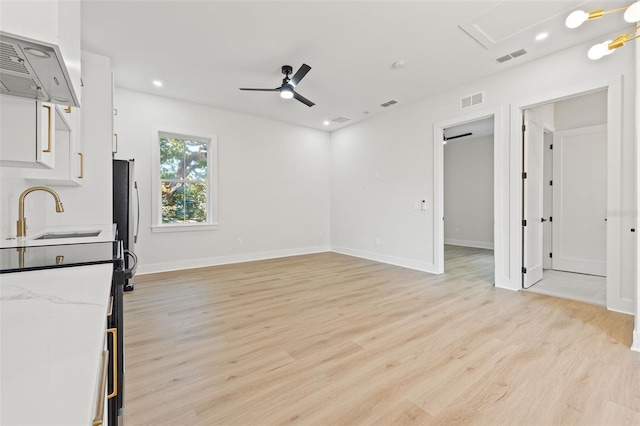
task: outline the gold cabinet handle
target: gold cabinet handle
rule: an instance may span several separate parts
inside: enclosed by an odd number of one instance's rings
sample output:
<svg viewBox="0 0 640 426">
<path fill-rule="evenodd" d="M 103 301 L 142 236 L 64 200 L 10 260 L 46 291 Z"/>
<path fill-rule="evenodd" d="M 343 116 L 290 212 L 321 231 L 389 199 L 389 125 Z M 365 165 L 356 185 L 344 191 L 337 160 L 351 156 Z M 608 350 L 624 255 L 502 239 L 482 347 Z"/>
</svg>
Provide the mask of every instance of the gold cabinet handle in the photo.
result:
<svg viewBox="0 0 640 426">
<path fill-rule="evenodd" d="M 113 153 L 117 153 L 118 151 L 118 134 L 116 133 L 114 134 L 115 140 L 115 151 L 114 149 Z"/>
<path fill-rule="evenodd" d="M 98 397 L 96 409 L 96 415 L 93 421 L 93 426 L 98 426 L 102 425 L 104 417 L 104 406 L 106 387 L 107 383 L 108 363 L 108 356 L 109 352 L 105 350 L 102 353 L 101 374 L 100 378 L 99 387 Z"/>
<path fill-rule="evenodd" d="M 71 113 L 72 109 L 72 107 L 70 106 L 68 106 L 63 110 L 67 113 Z"/>
<path fill-rule="evenodd" d="M 84 176 L 84 157 L 83 153 L 79 152 L 78 155 L 79 155 L 80 163 L 80 173 L 78 177 L 78 178 L 82 179 Z"/>
<path fill-rule="evenodd" d="M 47 148 L 42 150 L 44 151 L 42 152 L 48 153 L 52 152 L 52 125 L 51 106 L 47 105 L 42 105 L 43 108 L 46 109 L 47 119 L 47 136 L 48 134 L 47 143 Z"/>
<path fill-rule="evenodd" d="M 110 328 L 106 331 L 112 335 L 113 360 L 113 389 L 111 393 L 107 395 L 107 398 L 110 399 L 117 396 L 118 386 L 118 361 L 117 356 L 118 358 L 117 343 L 117 328 Z"/>
</svg>

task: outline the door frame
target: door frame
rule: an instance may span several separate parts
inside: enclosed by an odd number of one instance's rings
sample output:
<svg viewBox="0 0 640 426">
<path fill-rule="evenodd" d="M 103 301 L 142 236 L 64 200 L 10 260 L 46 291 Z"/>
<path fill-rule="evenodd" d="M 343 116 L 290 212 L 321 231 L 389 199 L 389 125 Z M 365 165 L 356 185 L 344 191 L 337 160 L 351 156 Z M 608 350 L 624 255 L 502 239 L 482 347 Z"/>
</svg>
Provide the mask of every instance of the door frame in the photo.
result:
<svg viewBox="0 0 640 426">
<path fill-rule="evenodd" d="M 494 121 L 494 226 L 494 254 L 495 282 L 496 286 L 503 287 L 509 278 L 509 249 L 508 222 L 509 168 L 507 120 L 505 108 L 497 107 L 478 111 L 435 123 L 433 127 L 434 155 L 434 185 L 433 189 L 434 197 L 433 234 L 434 272 L 438 274 L 444 274 L 444 152 L 442 140 L 444 130 L 451 127 L 493 117 Z"/>
<path fill-rule="evenodd" d="M 511 104 L 510 113 L 510 130 L 511 140 L 517 141 L 521 134 L 521 118 L 524 110 L 534 107 L 607 89 L 607 212 L 622 212 L 622 190 L 621 185 L 622 147 L 622 75 L 614 77 L 587 82 L 517 101 Z M 614 311 L 633 312 L 634 307 L 622 300 L 620 288 L 621 278 L 621 256 L 622 218 L 620 214 L 609 214 L 607 225 L 607 308 Z M 510 196 L 509 201 L 511 214 L 510 227 L 510 247 L 512 254 L 509 267 L 512 277 L 521 277 L 522 238 L 520 230 L 521 225 L 517 213 L 521 207 L 523 193 L 519 184 L 521 176 L 522 148 L 520 144 L 512 144 L 510 152 Z M 520 290 L 520 279 L 511 280 L 512 290 Z"/>
</svg>

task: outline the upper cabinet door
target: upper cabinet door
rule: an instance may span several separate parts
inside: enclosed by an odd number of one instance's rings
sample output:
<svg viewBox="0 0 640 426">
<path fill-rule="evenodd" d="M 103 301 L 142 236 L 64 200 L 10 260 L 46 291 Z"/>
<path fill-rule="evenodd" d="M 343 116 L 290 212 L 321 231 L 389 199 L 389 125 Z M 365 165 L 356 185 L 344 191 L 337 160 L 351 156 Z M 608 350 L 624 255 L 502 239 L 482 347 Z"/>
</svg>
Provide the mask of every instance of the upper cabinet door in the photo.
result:
<svg viewBox="0 0 640 426">
<path fill-rule="evenodd" d="M 55 168 L 55 138 L 56 134 L 55 125 L 55 105 L 22 98 L 7 96 L 0 96 L 0 149 L 0 166 L 35 168 Z"/>
</svg>

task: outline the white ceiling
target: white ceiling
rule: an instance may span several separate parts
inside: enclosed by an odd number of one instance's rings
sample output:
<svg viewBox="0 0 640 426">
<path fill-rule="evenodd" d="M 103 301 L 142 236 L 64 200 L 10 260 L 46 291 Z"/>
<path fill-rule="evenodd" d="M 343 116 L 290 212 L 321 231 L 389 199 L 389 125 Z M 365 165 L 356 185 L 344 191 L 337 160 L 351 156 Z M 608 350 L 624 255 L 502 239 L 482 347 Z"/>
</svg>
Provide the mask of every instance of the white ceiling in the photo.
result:
<svg viewBox="0 0 640 426">
<path fill-rule="evenodd" d="M 119 1 L 82 0 L 82 49 L 111 57 L 117 86 L 213 106 L 329 131 L 336 129 L 480 78 L 589 40 L 604 41 L 604 36 L 621 33 L 629 28 L 619 13 L 586 24 L 574 31 L 563 27 L 566 15 L 577 8 L 588 10 L 632 3 L 603 0 L 596 2 L 572 1 L 297 1 Z M 287 64 L 297 70 L 303 62 L 313 67 L 295 90 L 317 104 L 310 108 L 294 100 L 282 100 L 277 93 L 240 91 L 239 87 L 278 87 L 282 81 L 281 66 Z M 500 64 L 496 58 L 523 48 L 528 54 Z M 349 117 L 349 122 L 324 126 L 323 122 L 338 116 Z M 546 40 L 537 43 L 534 36 L 543 31 L 550 33 Z M 405 68 L 393 70 L 392 63 L 404 60 Z M 394 99 L 399 103 L 384 109 L 380 104 Z M 152 85 L 154 78 L 163 81 L 163 87 L 157 88 Z"/>
</svg>

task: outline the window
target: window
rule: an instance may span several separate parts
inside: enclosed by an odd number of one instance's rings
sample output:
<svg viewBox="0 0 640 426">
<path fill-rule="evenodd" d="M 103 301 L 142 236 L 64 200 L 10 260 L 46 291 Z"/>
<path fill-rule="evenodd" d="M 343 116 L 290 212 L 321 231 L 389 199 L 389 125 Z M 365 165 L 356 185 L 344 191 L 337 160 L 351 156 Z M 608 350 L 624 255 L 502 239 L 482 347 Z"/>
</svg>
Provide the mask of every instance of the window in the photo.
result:
<svg viewBox="0 0 640 426">
<path fill-rule="evenodd" d="M 164 232 L 211 229 L 216 229 L 216 167 L 217 141 L 215 135 L 197 135 L 187 132 L 181 132 L 154 130 L 154 162 L 155 166 L 153 196 L 154 205 L 153 232 Z"/>
</svg>

